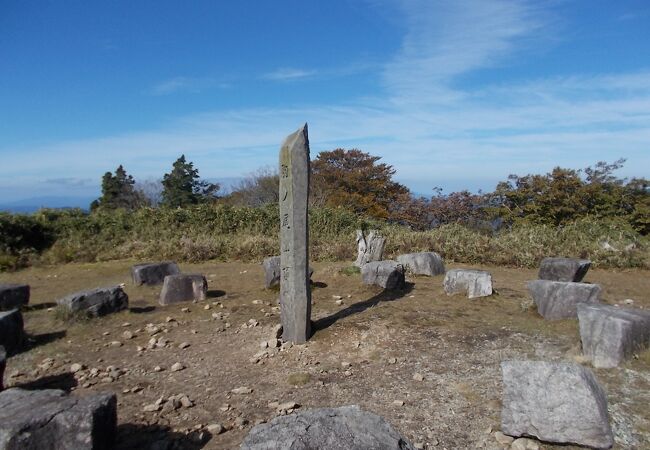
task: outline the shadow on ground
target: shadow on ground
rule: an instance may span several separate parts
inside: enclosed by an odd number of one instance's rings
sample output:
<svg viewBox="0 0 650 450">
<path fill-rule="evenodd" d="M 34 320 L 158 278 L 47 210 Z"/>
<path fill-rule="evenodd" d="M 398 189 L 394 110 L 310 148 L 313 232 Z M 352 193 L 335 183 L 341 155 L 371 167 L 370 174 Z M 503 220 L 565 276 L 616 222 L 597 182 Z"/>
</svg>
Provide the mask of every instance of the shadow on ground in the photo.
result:
<svg viewBox="0 0 650 450">
<path fill-rule="evenodd" d="M 14 387 L 28 390 L 57 389 L 63 390 L 69 392 L 72 388 L 77 386 L 77 381 L 71 372 L 43 377 L 32 381 L 16 384 L 10 387 Z"/>
<path fill-rule="evenodd" d="M 53 308 L 57 306 L 57 303 L 51 302 L 44 302 L 46 303 L 42 303 L 31 305 L 26 305 L 22 307 L 22 311 L 25 312 L 36 311 L 45 309 L 49 308 Z"/>
<path fill-rule="evenodd" d="M 226 295 L 226 292 L 222 290 L 208 290 L 207 293 L 207 297 L 210 298 L 217 298 L 222 297 Z"/>
<path fill-rule="evenodd" d="M 204 447 L 212 437 L 210 433 L 197 431 L 187 434 L 172 431 L 170 427 L 158 425 L 148 425 L 134 424 L 127 423 L 118 426 L 117 435 L 114 450 L 130 450 L 134 449 L 151 450 L 198 450 Z"/>
<path fill-rule="evenodd" d="M 360 313 L 382 302 L 388 302 L 397 300 L 409 294 L 414 288 L 414 283 L 407 282 L 402 290 L 385 290 L 367 300 L 355 303 L 333 314 L 314 321 L 312 325 L 313 335 L 331 326 L 341 319 Z"/>
<path fill-rule="evenodd" d="M 27 335 L 23 345 L 19 352 L 19 353 L 26 352 L 40 346 L 45 345 L 60 339 L 64 338 L 68 333 L 64 330 L 53 332 L 48 333 L 34 334 Z"/>
</svg>

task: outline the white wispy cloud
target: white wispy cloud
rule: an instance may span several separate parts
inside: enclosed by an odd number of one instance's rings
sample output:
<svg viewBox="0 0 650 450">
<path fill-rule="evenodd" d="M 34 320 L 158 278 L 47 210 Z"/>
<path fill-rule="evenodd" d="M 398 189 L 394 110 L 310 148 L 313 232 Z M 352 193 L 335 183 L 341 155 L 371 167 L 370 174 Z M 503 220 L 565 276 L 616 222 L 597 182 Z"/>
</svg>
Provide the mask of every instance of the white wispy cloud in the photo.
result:
<svg viewBox="0 0 650 450">
<path fill-rule="evenodd" d="M 73 177 L 79 174 L 99 180 L 104 172 L 121 164 L 137 178 L 159 177 L 182 152 L 209 178 L 239 177 L 261 166 L 276 164 L 278 148 L 284 137 L 304 122 L 309 122 L 312 154 L 337 147 L 356 147 L 381 157 L 397 169 L 397 178 L 422 193 L 437 185 L 490 188 L 511 173 L 543 172 L 557 165 L 580 168 L 600 160 L 629 159 L 623 175 L 650 176 L 650 69 L 629 73 L 584 74 L 460 88 L 454 83 L 459 76 L 504 62 L 546 36 L 549 13 L 536 3 L 505 1 L 432 1 L 404 0 L 400 2 L 407 28 L 401 50 L 382 66 L 384 95 L 371 99 L 353 99 L 344 104 L 316 105 L 309 107 L 248 108 L 183 117 L 158 129 L 103 138 L 69 141 L 13 153 L 8 164 L 0 166 L 0 180 L 12 179 L 12 183 L 37 184 L 45 171 Z M 316 74 L 302 69 L 282 69 L 267 79 L 280 81 L 305 78 Z M 159 87 L 163 94 L 187 87 L 188 80 L 181 77 Z"/>
<path fill-rule="evenodd" d="M 317 74 L 317 70 L 309 70 L 294 68 L 280 68 L 265 74 L 261 77 L 264 79 L 276 81 L 292 81 L 306 78 L 311 77 Z"/>
<path fill-rule="evenodd" d="M 216 88 L 226 89 L 230 87 L 229 83 L 224 82 L 208 77 L 200 78 L 179 76 L 156 83 L 149 91 L 151 95 L 166 95 L 178 92 L 198 93 L 207 89 Z"/>
</svg>

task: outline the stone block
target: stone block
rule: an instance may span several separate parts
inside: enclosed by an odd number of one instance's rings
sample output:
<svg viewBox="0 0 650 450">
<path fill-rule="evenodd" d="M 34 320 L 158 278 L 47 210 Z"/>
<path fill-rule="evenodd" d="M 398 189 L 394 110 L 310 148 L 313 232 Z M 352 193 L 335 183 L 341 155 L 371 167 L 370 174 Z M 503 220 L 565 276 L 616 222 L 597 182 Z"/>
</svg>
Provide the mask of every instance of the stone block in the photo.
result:
<svg viewBox="0 0 650 450">
<path fill-rule="evenodd" d="M 73 313 L 85 313 L 89 316 L 94 317 L 98 317 L 117 312 L 128 308 L 128 296 L 123 290 L 121 286 L 112 286 L 114 287 L 98 288 L 91 290 L 74 293 L 67 296 L 61 299 L 57 300 L 58 305 Z"/>
<path fill-rule="evenodd" d="M 548 320 L 555 320 L 573 318 L 577 318 L 577 304 L 582 303 L 599 303 L 600 299 L 601 289 L 600 285 L 595 284 L 541 280 L 534 280 L 527 283 L 529 292 L 535 303 L 539 314 Z"/>
<path fill-rule="evenodd" d="M 4 312 L 0 312 L 0 344 L 6 350 L 7 354 L 12 355 L 18 352 L 23 345 L 25 336 L 24 331 L 24 324 L 22 315 L 19 309 L 16 309 Z"/>
<path fill-rule="evenodd" d="M 384 288 L 385 289 L 402 289 L 405 285 L 405 271 L 404 266 L 394 261 L 373 261 L 365 264 L 361 267 L 361 271 L 363 283 L 367 285 L 376 285 Z"/>
<path fill-rule="evenodd" d="M 443 260 L 440 255 L 434 252 L 424 252 L 420 253 L 414 253 L 401 255 L 397 257 L 397 262 L 403 265 L 407 271 L 413 274 L 418 275 L 434 276 L 444 274 L 445 272 L 445 268 Z"/>
<path fill-rule="evenodd" d="M 570 282 L 581 282 L 589 269 L 591 264 L 591 260 L 568 258 L 551 257 L 549 258 L 544 258 L 541 263 L 538 278 L 546 280 Z"/>
<path fill-rule="evenodd" d="M 131 271 L 133 282 L 137 285 L 158 285 L 164 282 L 165 276 L 180 274 L 181 272 L 177 264 L 172 261 L 165 261 L 163 262 L 139 264 L 132 266 Z"/>
<path fill-rule="evenodd" d="M 107 450 L 112 449 L 117 431 L 117 403 L 115 393 L 101 393 L 80 397 L 68 395 L 63 391 L 50 389 L 44 390 L 25 390 L 17 388 L 11 388 L 0 393 L 0 449 L 7 450 L 39 449 L 62 450 Z"/>
<path fill-rule="evenodd" d="M 612 368 L 618 366 L 621 362 L 630 357 L 636 352 L 646 348 L 650 345 L 650 311 L 645 310 L 621 308 L 602 304 L 582 304 L 576 305 L 583 351 L 584 355 L 591 360 L 593 366 L 597 368 Z"/>
<path fill-rule="evenodd" d="M 165 277 L 163 287 L 161 291 L 159 303 L 165 305 L 196 300 L 201 302 L 207 298 L 208 284 L 206 278 L 201 274 L 178 274 L 176 275 L 169 275 Z"/>
<path fill-rule="evenodd" d="M 501 420 L 501 426 L 503 433 L 514 437 L 531 436 L 543 441 L 561 444 L 574 444 L 601 449 L 611 448 L 614 442 L 608 416 L 606 395 L 591 371 L 577 364 L 539 361 L 503 361 L 501 365 L 503 380 L 503 406 Z"/>
<path fill-rule="evenodd" d="M 358 255 L 354 265 L 360 267 L 370 262 L 375 262 L 382 261 L 384 248 L 387 240 L 382 236 L 381 236 L 377 230 L 370 230 L 367 234 L 360 230 L 356 231 L 357 236 L 356 240 L 358 249 Z"/>
<path fill-rule="evenodd" d="M 415 450 L 414 446 L 394 429 L 386 420 L 379 416 L 362 410 L 357 406 L 346 406 L 337 408 L 325 408 L 303 411 L 275 418 L 269 422 L 255 426 L 241 444 L 241 450 L 289 449 L 296 450 Z"/>
<path fill-rule="evenodd" d="M 492 284 L 492 277 L 490 273 L 486 271 L 466 269 L 453 269 L 446 272 L 443 284 L 443 288 L 448 295 L 452 295 L 458 293 L 465 293 L 470 298 L 478 298 L 492 295 L 493 291 Z"/>
<path fill-rule="evenodd" d="M 4 311 L 19 308 L 28 304 L 30 297 L 30 286 L 26 284 L 0 284 L 0 310 Z"/>
<path fill-rule="evenodd" d="M 265 288 L 269 289 L 280 285 L 281 261 L 280 256 L 273 256 L 263 259 L 262 265 L 264 270 L 265 278 Z M 314 271 L 310 266 L 309 270 L 309 274 L 310 280 L 313 275 Z"/>
</svg>

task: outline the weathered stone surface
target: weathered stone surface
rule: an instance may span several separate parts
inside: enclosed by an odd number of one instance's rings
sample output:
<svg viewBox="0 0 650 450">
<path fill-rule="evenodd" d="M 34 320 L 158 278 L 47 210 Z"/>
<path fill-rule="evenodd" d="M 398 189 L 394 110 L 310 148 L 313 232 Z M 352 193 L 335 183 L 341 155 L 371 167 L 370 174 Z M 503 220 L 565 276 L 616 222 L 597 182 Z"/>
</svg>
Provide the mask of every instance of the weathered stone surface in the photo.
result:
<svg viewBox="0 0 650 450">
<path fill-rule="evenodd" d="M 273 256 L 264 259 L 262 263 L 265 275 L 265 288 L 268 289 L 280 285 L 281 263 L 281 256 Z M 309 276 L 311 280 L 314 271 L 310 266 L 309 271 Z"/>
<path fill-rule="evenodd" d="M 383 261 L 383 253 L 386 241 L 386 239 L 380 235 L 377 230 L 372 230 L 365 234 L 361 229 L 356 231 L 357 236 L 356 240 L 358 248 L 358 254 L 357 259 L 354 264 L 355 266 L 360 267 L 370 262 Z"/>
<path fill-rule="evenodd" d="M 590 267 L 592 261 L 583 259 L 563 258 L 545 258 L 541 261 L 538 279 L 557 281 L 572 282 L 579 282 L 583 279 Z"/>
<path fill-rule="evenodd" d="M 15 388 L 11 388 L 0 393 L 0 449 L 7 450 L 41 449 L 58 450 L 105 450 L 112 449 L 117 430 L 116 396 L 112 393 L 101 393 L 83 397 L 70 396 L 60 390 L 40 390 L 32 391 Z"/>
<path fill-rule="evenodd" d="M 613 437 L 608 418 L 606 395 L 591 371 L 577 364 L 571 363 L 556 363 L 540 361 L 503 361 L 501 365 L 504 386 L 502 415 L 501 420 L 503 433 L 513 436 L 532 436 L 544 441 L 556 443 L 567 443 L 589 446 L 601 449 L 610 448 L 613 444 Z"/>
<path fill-rule="evenodd" d="M 164 261 L 166 262 L 148 263 L 140 264 L 132 266 L 131 271 L 133 282 L 137 285 L 157 285 L 163 283 L 166 276 L 180 274 L 181 272 L 177 264 L 172 261 Z"/>
<path fill-rule="evenodd" d="M 241 450 L 368 450 L 415 450 L 414 446 L 402 436 L 384 419 L 379 416 L 362 410 L 357 406 L 346 406 L 337 408 L 327 408 L 308 410 L 284 416 L 277 417 L 268 423 L 255 426 L 250 432 L 241 445 Z"/>
<path fill-rule="evenodd" d="M 4 388 L 4 374 L 6 367 L 6 359 L 7 355 L 4 347 L 0 345 L 0 390 L 1 392 Z"/>
<path fill-rule="evenodd" d="M 449 296 L 458 293 L 466 293 L 469 298 L 475 298 L 489 296 L 493 294 L 492 283 L 492 278 L 490 273 L 486 271 L 466 269 L 453 269 L 446 272 L 443 284 L 444 290 Z"/>
<path fill-rule="evenodd" d="M 554 320 L 572 318 L 577 318 L 577 311 L 576 307 L 578 303 L 600 303 L 601 286 L 596 284 L 566 282 L 543 280 L 534 280 L 527 283 L 529 292 L 535 303 L 538 311 L 545 319 Z"/>
<path fill-rule="evenodd" d="M 11 355 L 16 353 L 20 348 L 24 341 L 24 324 L 22 315 L 19 309 L 15 309 L 7 312 L 0 312 L 0 345 L 3 346 L 7 353 Z"/>
<path fill-rule="evenodd" d="M 397 262 L 403 265 L 407 271 L 417 275 L 422 275 L 433 276 L 440 275 L 445 273 L 445 269 L 443 260 L 440 255 L 434 252 L 424 252 L 420 253 L 414 253 L 401 255 L 397 257 Z"/>
<path fill-rule="evenodd" d="M 0 284 L 0 310 L 6 311 L 26 305 L 29 303 L 30 293 L 30 286 L 25 284 Z"/>
<path fill-rule="evenodd" d="M 394 261 L 375 261 L 364 264 L 361 268 L 362 279 L 364 284 L 369 285 L 376 285 L 388 289 L 402 289 L 405 285 L 405 271 L 404 266 Z"/>
<path fill-rule="evenodd" d="M 279 156 L 280 172 L 279 190 L 280 202 L 280 224 L 281 274 L 280 291 L 281 319 L 283 327 L 283 339 L 288 342 L 303 343 L 311 336 L 311 295 L 309 279 L 309 264 L 308 207 L 310 168 L 310 154 L 307 124 L 287 137 L 282 145 Z"/>
<path fill-rule="evenodd" d="M 80 312 L 84 312 L 90 316 L 97 317 L 123 310 L 128 308 L 128 296 L 119 285 L 114 287 L 101 288 L 73 293 L 61 299 L 57 300 L 58 305 L 74 313 Z"/>
<path fill-rule="evenodd" d="M 618 366 L 622 361 L 632 356 L 635 352 L 650 346 L 650 311 L 645 310 L 621 308 L 600 304 L 582 304 L 576 305 L 583 351 L 584 355 L 590 359 L 595 368 L 610 368 Z"/>
<path fill-rule="evenodd" d="M 201 301 L 205 300 L 207 296 L 208 283 L 205 277 L 201 274 L 178 274 L 176 275 L 169 275 L 165 277 L 159 300 L 160 305 L 166 305 L 194 300 Z"/>
</svg>

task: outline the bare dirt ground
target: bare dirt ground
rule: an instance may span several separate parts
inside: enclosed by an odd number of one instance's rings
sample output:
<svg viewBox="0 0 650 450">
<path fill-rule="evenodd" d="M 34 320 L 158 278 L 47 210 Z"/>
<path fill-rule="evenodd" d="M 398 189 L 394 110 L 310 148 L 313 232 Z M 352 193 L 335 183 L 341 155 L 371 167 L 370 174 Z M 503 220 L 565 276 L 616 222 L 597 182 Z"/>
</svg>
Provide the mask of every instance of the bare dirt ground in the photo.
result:
<svg viewBox="0 0 650 450">
<path fill-rule="evenodd" d="M 161 288 L 133 287 L 129 272 L 131 261 L 34 268 L 11 274 L 0 274 L 0 282 L 26 282 L 32 286 L 32 301 L 24 314 L 27 331 L 31 336 L 27 350 L 9 359 L 5 379 L 8 386 L 65 388 L 81 395 L 96 391 L 114 391 L 118 397 L 118 448 L 236 449 L 253 425 L 277 416 L 275 402 L 297 402 L 301 409 L 355 404 L 384 417 L 409 439 L 428 448 L 453 449 L 500 448 L 490 433 L 499 429 L 501 388 L 500 362 L 506 359 L 577 360 L 580 354 L 577 320 L 546 322 L 527 303 L 526 280 L 536 279 L 536 271 L 495 267 L 478 267 L 492 272 L 497 294 L 489 298 L 470 300 L 460 295 L 449 297 L 442 290 L 442 277 L 413 277 L 405 291 L 390 293 L 362 285 L 359 274 L 346 275 L 340 272 L 348 263 L 314 263 L 313 316 L 316 332 L 307 345 L 262 350 L 261 343 L 271 338 L 279 317 L 276 291 L 264 289 L 261 265 L 236 263 L 181 264 L 183 272 L 202 272 L 209 278 L 209 301 L 162 307 L 156 302 Z M 650 352 L 645 351 L 618 369 L 594 370 L 608 395 L 611 422 L 615 433 L 617 449 L 650 449 Z M 123 283 L 130 299 L 130 310 L 102 318 L 71 323 L 62 320 L 52 302 L 74 291 Z M 603 284 L 605 302 L 615 304 L 633 298 L 635 307 L 650 308 L 650 272 L 637 270 L 621 271 L 591 270 L 584 281 Z M 146 413 L 143 407 L 179 394 L 186 394 L 194 405 Z M 222 424 L 224 432 L 206 431 L 209 424 Z M 76 362 L 86 368 L 72 376 L 70 366 Z M 243 387 L 253 390 L 247 394 L 234 394 L 231 390 Z M 170 369 L 177 361 L 186 368 L 177 372 Z M 152 334 L 159 347 L 148 350 Z M 334 296 L 343 297 L 340 306 Z"/>
</svg>

